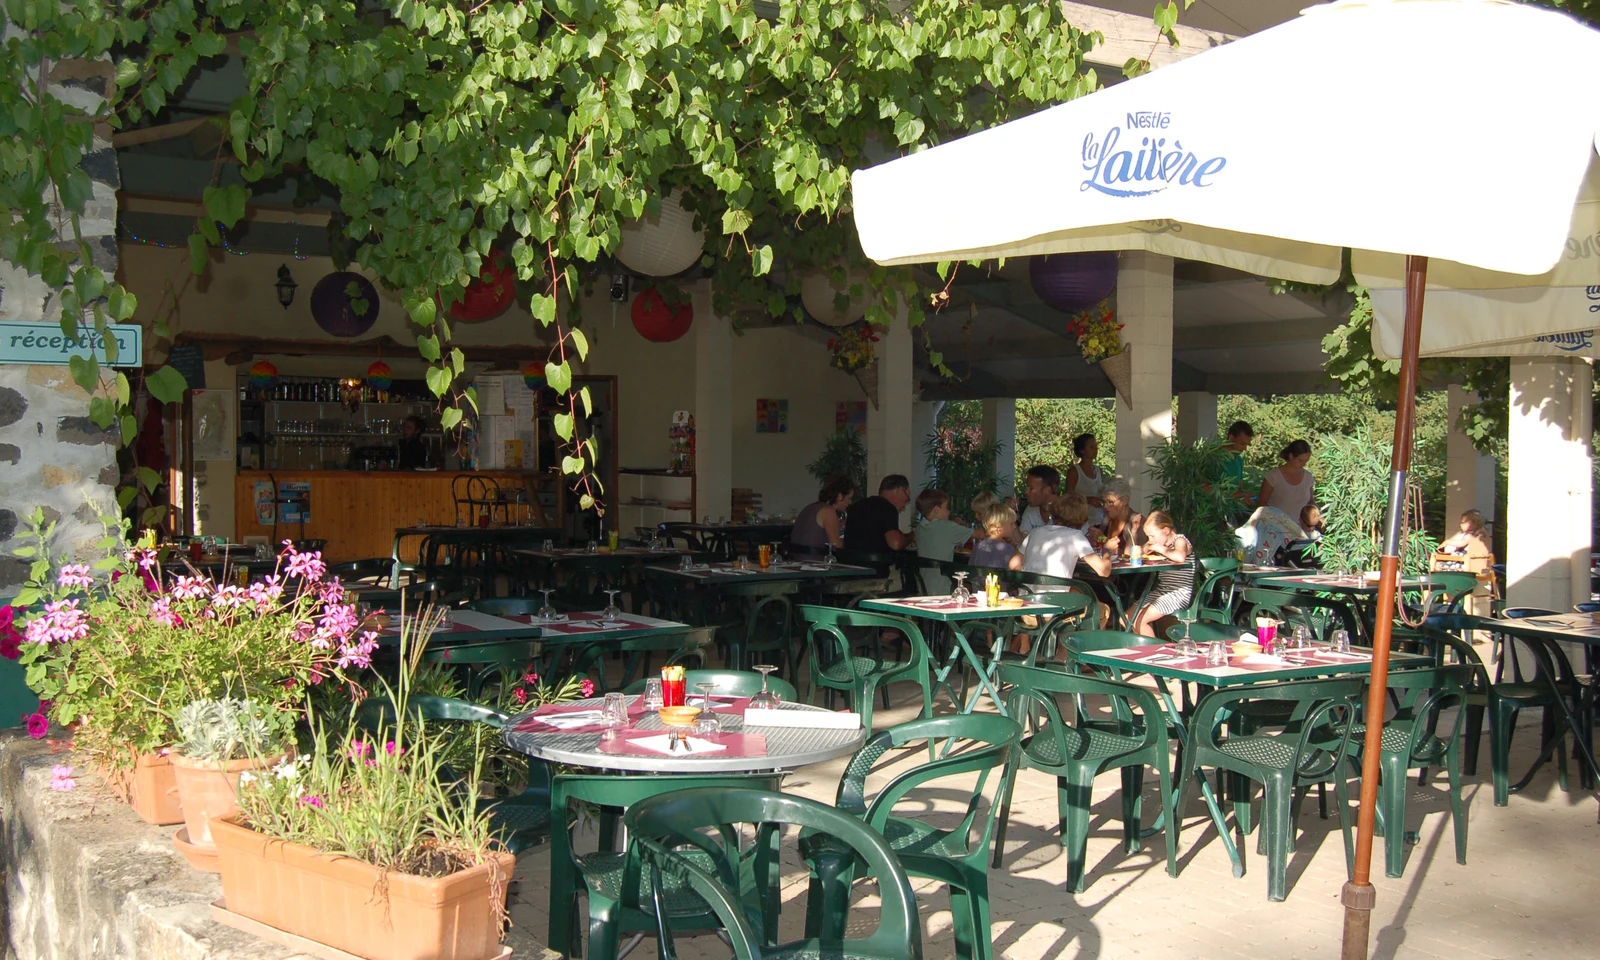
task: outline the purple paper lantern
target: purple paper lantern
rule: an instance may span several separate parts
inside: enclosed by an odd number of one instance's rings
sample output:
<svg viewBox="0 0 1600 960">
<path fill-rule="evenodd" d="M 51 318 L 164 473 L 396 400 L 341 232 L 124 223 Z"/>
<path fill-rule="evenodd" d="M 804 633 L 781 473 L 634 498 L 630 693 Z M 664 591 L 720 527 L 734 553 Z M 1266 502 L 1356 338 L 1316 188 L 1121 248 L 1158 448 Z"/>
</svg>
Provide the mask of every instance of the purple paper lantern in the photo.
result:
<svg viewBox="0 0 1600 960">
<path fill-rule="evenodd" d="M 1089 308 L 1110 296 L 1117 286 L 1118 254 L 1113 251 L 1046 255 L 1032 258 L 1029 269 L 1031 285 L 1040 299 L 1050 306 L 1065 313 L 1072 313 Z"/>
<path fill-rule="evenodd" d="M 378 316 L 379 306 L 378 294 L 371 282 L 357 273 L 346 271 L 329 273 L 318 281 L 311 296 L 311 310 L 314 320 L 321 329 L 336 337 L 354 337 L 363 334 L 373 326 Z"/>
</svg>

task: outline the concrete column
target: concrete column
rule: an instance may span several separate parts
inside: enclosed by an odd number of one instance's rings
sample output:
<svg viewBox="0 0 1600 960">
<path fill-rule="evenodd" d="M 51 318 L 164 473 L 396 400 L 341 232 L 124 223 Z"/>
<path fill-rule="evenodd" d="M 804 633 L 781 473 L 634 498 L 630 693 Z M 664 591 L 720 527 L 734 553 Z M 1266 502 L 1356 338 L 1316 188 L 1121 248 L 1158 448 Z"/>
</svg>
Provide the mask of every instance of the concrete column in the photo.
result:
<svg viewBox="0 0 1600 960">
<path fill-rule="evenodd" d="M 1460 515 L 1468 509 L 1478 509 L 1488 521 L 1495 521 L 1495 459 L 1475 450 L 1470 438 L 1458 428 L 1458 419 L 1463 408 L 1476 401 L 1476 396 L 1457 384 L 1448 387 L 1448 412 L 1446 501 L 1444 523 L 1447 534 L 1455 531 Z"/>
<path fill-rule="evenodd" d="M 1507 527 L 1507 593 L 1510 604 L 1564 610 L 1589 597 L 1588 576 L 1591 535 L 1591 452 L 1589 448 L 1592 369 L 1585 359 L 1511 359 Z"/>
<path fill-rule="evenodd" d="M 1200 439 L 1216 439 L 1218 431 L 1218 403 L 1216 395 L 1206 392 L 1183 392 L 1178 395 L 1176 433 L 1179 440 L 1186 445 L 1192 445 Z"/>
<path fill-rule="evenodd" d="M 904 305 L 896 310 L 888 331 L 879 331 L 880 339 L 876 346 L 878 377 L 878 404 L 874 407 L 870 402 L 867 410 L 868 488 L 862 495 L 874 495 L 883 476 L 900 473 L 914 482 L 923 472 L 917 465 L 924 459 L 917 445 L 918 434 L 913 414 L 916 392 L 913 374 L 912 337 Z M 906 527 L 908 511 L 902 514 L 902 527 Z"/>
<path fill-rule="evenodd" d="M 1015 488 L 1015 459 L 1016 403 L 1014 399 L 998 398 L 982 400 L 982 428 L 984 439 L 997 441 L 999 445 L 996 463 L 996 479 L 1002 496 L 1008 495 Z"/>
<path fill-rule="evenodd" d="M 1148 448 L 1173 436 L 1172 408 L 1173 290 L 1173 259 L 1150 253 L 1125 251 L 1120 256 L 1117 289 L 1117 319 L 1124 324 L 1122 338 L 1132 351 L 1131 408 L 1119 399 L 1115 402 L 1117 419 L 1117 473 L 1131 483 L 1135 509 L 1147 510 L 1151 495 L 1157 492 L 1149 475 Z"/>
<path fill-rule="evenodd" d="M 731 329 L 728 322 L 717 316 L 713 310 L 710 279 L 695 283 L 693 293 L 696 322 L 693 327 L 695 339 L 695 423 L 696 517 L 731 516 L 733 424 L 733 374 Z"/>
</svg>

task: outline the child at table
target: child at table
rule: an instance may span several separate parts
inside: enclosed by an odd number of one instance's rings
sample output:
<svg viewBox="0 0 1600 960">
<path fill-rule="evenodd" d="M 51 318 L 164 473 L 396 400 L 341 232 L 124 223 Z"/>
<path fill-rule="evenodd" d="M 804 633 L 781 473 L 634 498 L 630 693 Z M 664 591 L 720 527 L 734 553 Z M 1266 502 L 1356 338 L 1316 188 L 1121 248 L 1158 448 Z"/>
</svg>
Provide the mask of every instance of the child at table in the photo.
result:
<svg viewBox="0 0 1600 960">
<path fill-rule="evenodd" d="M 1002 502 L 991 507 L 979 521 L 987 537 L 975 543 L 969 562 L 969 566 L 1009 569 L 1012 558 L 1018 554 L 1014 542 L 1017 535 L 1017 515 L 1016 510 Z"/>
<path fill-rule="evenodd" d="M 1462 513 L 1460 517 L 1458 532 L 1443 542 L 1440 547 L 1440 552 L 1478 557 L 1490 556 L 1493 552 L 1484 534 L 1485 521 L 1481 512 L 1475 509 L 1469 509 Z"/>
<path fill-rule="evenodd" d="M 1135 622 L 1134 631 L 1144 636 L 1155 637 L 1154 623 L 1158 620 L 1187 608 L 1193 600 L 1195 572 L 1195 564 L 1190 562 L 1192 547 L 1188 539 L 1176 531 L 1173 520 L 1165 511 L 1154 510 L 1144 520 L 1144 532 L 1147 540 L 1144 553 L 1147 562 L 1172 561 L 1183 565 L 1159 572 L 1154 586 L 1143 602 Z"/>
<path fill-rule="evenodd" d="M 974 532 L 972 527 L 951 521 L 948 495 L 936 489 L 929 488 L 922 491 L 916 499 L 917 510 L 923 519 L 914 532 L 918 559 L 948 562 L 953 561 L 955 549 L 970 540 Z M 951 593 L 950 578 L 938 569 L 922 565 L 920 571 L 924 588 L 931 596 L 942 596 Z"/>
</svg>

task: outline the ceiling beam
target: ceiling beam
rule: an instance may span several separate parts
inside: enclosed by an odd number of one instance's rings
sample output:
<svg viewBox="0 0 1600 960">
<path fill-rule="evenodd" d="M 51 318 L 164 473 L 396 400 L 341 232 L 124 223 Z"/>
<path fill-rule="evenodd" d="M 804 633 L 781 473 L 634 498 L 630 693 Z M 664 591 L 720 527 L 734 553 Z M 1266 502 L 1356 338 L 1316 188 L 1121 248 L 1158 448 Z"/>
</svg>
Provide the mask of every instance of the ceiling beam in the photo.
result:
<svg viewBox="0 0 1600 960">
<path fill-rule="evenodd" d="M 1081 32 L 1100 32 L 1105 40 L 1086 55 L 1085 59 L 1095 65 L 1114 68 L 1119 71 L 1129 59 L 1147 60 L 1153 69 L 1172 64 L 1237 38 L 1231 34 L 1202 30 L 1181 23 L 1173 28 L 1180 44 L 1174 47 L 1160 34 L 1150 17 L 1110 10 L 1084 3 L 1061 0 L 1060 6 L 1067 21 Z"/>
<path fill-rule="evenodd" d="M 1242 323 L 1227 323 L 1178 327 L 1173 330 L 1174 349 L 1183 350 L 1236 348 L 1301 343 L 1321 343 L 1324 337 L 1341 325 L 1337 320 L 1273 320 Z"/>
<path fill-rule="evenodd" d="M 190 218 L 206 215 L 204 205 L 196 201 L 120 192 L 118 196 L 119 209 L 128 212 L 175 216 Z M 326 227 L 333 211 L 309 207 L 300 208 L 262 204 L 248 204 L 243 220 L 267 223 L 278 223 L 314 227 Z"/>
</svg>

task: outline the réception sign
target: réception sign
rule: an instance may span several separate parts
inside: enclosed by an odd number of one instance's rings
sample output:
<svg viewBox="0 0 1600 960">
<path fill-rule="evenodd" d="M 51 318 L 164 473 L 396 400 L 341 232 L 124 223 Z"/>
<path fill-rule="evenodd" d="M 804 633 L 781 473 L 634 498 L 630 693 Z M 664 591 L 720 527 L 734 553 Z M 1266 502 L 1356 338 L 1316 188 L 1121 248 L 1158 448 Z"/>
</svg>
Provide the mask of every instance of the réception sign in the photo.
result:
<svg viewBox="0 0 1600 960">
<path fill-rule="evenodd" d="M 0 323 L 0 363 L 46 365 L 67 365 L 72 356 L 87 357 L 91 355 L 99 362 L 107 363 L 106 338 L 90 329 L 85 340 L 66 336 L 56 323 L 4 321 Z M 117 355 L 114 365 L 120 367 L 137 367 L 142 365 L 142 328 L 134 324 L 116 324 L 108 327 L 108 334 L 115 338 Z"/>
</svg>

